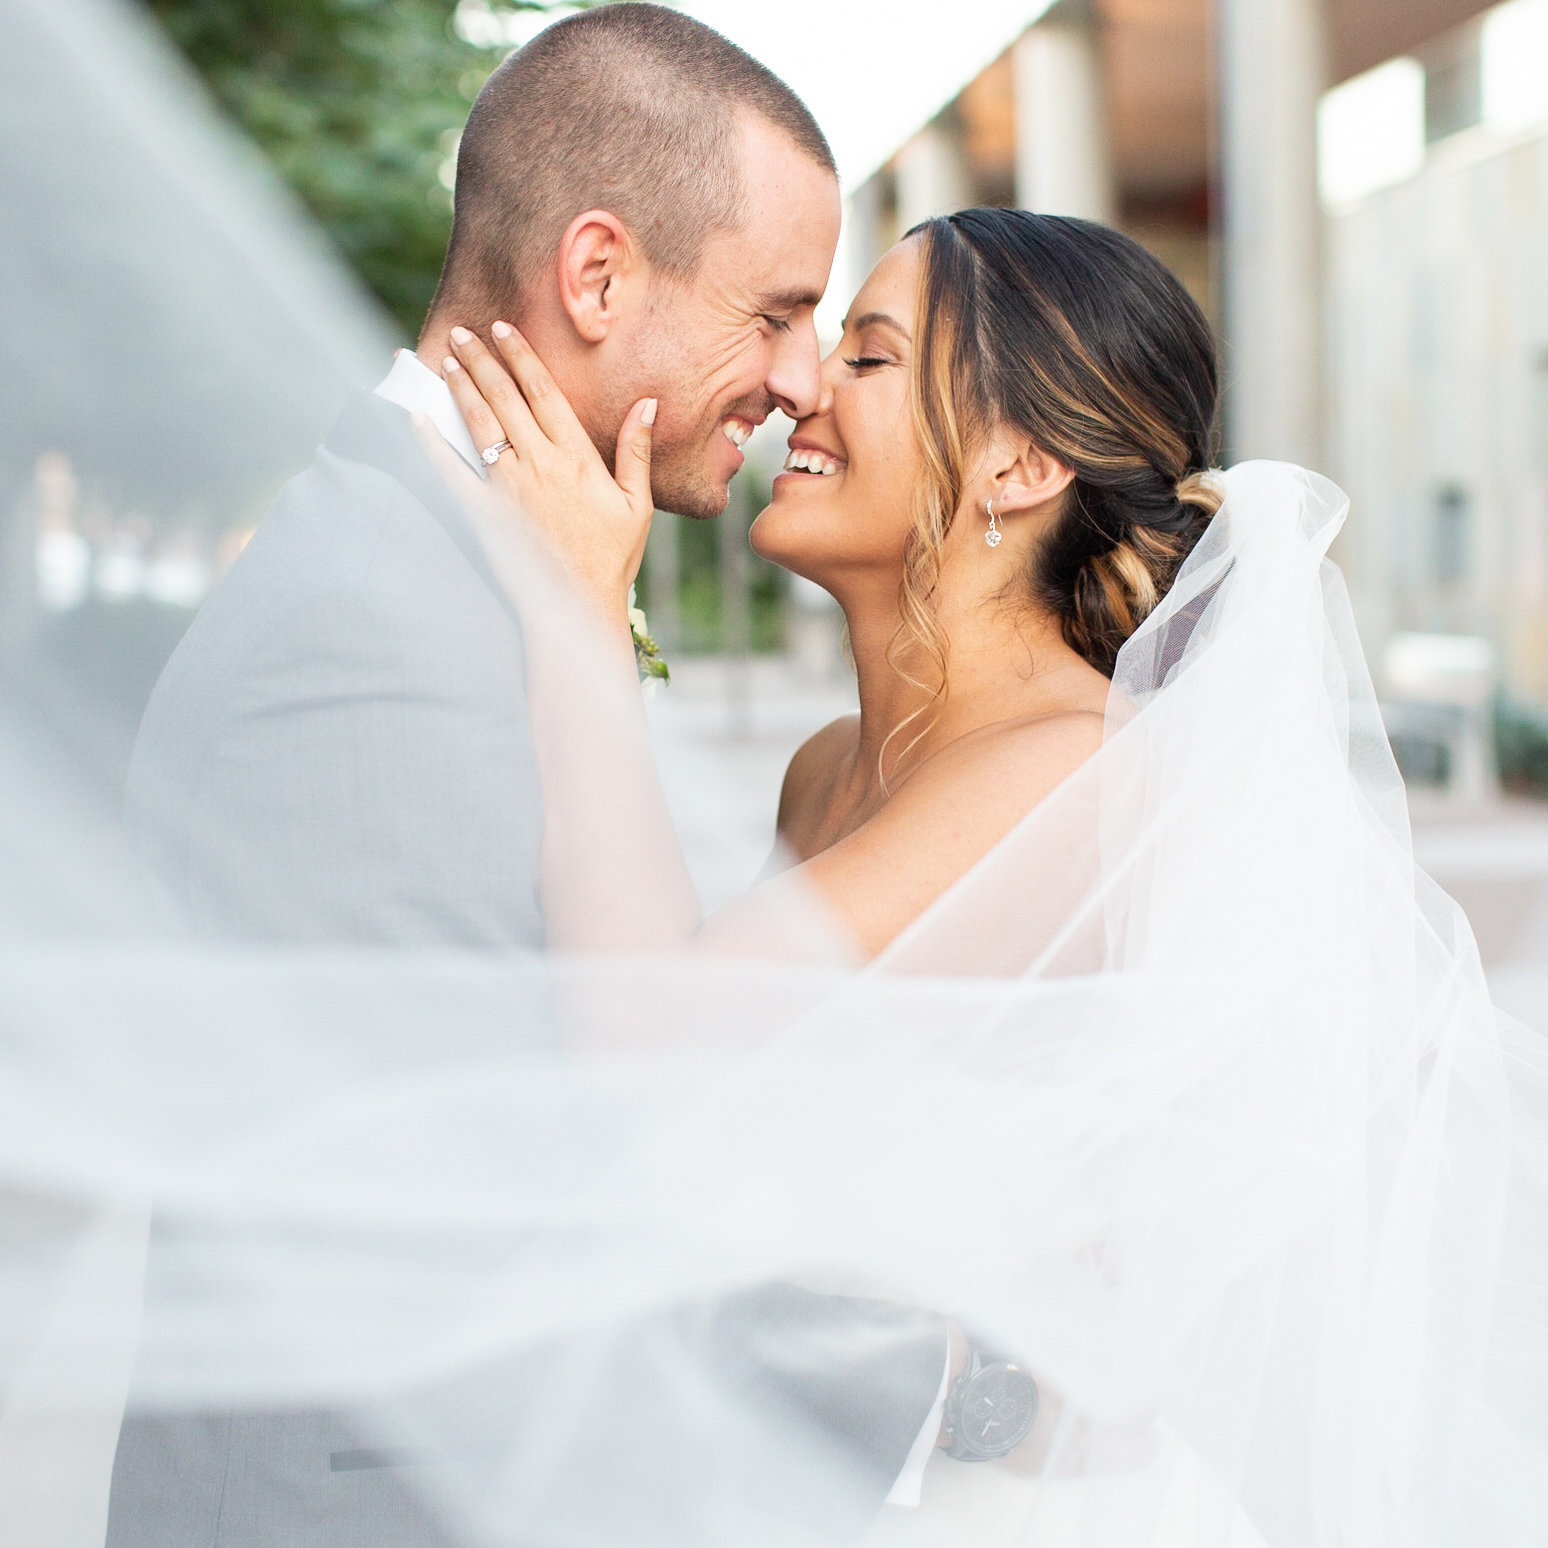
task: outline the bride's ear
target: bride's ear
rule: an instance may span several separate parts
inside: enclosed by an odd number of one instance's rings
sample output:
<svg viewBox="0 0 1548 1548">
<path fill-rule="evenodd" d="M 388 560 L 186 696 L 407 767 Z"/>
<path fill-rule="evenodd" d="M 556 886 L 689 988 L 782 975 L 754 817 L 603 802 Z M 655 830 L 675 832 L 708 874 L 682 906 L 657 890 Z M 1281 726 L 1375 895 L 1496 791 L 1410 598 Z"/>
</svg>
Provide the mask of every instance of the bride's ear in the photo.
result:
<svg viewBox="0 0 1548 1548">
<path fill-rule="evenodd" d="M 637 254 L 629 231 L 615 215 L 605 210 L 590 210 L 576 217 L 562 235 L 557 256 L 557 277 L 560 302 L 577 334 L 587 343 L 600 344 L 616 324 L 621 313 L 622 294 L 637 273 Z"/>
<path fill-rule="evenodd" d="M 993 498 L 997 515 L 1003 515 L 1034 510 L 1057 498 L 1073 482 L 1075 475 L 1072 469 L 1027 442 L 1009 449 L 992 461 L 991 468 L 995 491 Z"/>
</svg>

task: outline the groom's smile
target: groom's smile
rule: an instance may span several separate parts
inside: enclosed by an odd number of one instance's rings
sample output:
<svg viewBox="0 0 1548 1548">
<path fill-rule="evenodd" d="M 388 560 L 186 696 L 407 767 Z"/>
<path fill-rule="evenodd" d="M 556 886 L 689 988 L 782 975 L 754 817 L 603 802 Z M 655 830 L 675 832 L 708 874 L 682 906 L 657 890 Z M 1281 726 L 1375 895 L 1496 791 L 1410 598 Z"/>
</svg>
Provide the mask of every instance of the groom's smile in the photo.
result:
<svg viewBox="0 0 1548 1548">
<path fill-rule="evenodd" d="M 653 451 L 653 487 L 657 507 L 696 518 L 718 517 L 728 502 L 730 481 L 744 464 L 743 449 L 757 427 L 778 408 L 796 420 L 813 412 L 820 389 L 820 356 L 813 312 L 826 286 L 839 233 L 840 203 L 836 178 L 779 130 L 751 114 L 742 116 L 740 165 L 746 214 L 741 224 L 707 239 L 696 272 L 684 281 L 658 281 L 648 313 L 635 335 L 641 365 L 633 398 L 649 393 L 661 400 Z"/>
</svg>

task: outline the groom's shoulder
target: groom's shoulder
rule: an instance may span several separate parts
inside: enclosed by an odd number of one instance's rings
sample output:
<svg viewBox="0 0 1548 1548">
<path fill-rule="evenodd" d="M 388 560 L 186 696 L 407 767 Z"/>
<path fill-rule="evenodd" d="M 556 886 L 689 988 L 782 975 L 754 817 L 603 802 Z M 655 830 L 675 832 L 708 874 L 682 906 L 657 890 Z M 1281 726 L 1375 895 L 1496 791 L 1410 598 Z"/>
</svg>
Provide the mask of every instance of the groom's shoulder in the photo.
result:
<svg viewBox="0 0 1548 1548">
<path fill-rule="evenodd" d="M 509 622 L 467 542 L 427 505 L 428 493 L 394 467 L 386 455 L 374 462 L 331 438 L 316 450 L 311 462 L 282 488 L 230 568 L 210 594 L 199 618 L 202 626 L 262 628 L 284 617 L 322 607 L 391 615 L 415 630 L 468 624 L 480 619 Z M 406 414 L 401 429 L 410 443 L 403 456 L 406 464 L 414 448 Z"/>
<path fill-rule="evenodd" d="M 161 676 L 152 707 L 189 703 L 206 715 L 219 702 L 227 715 L 256 694 L 263 700 L 293 695 L 326 679 L 342 687 L 364 680 L 438 685 L 472 696 L 496 685 L 503 694 L 520 668 L 520 636 L 509 610 L 422 499 L 390 471 L 323 446 L 304 470 L 286 483 L 234 562 L 208 595 Z"/>
<path fill-rule="evenodd" d="M 368 584 L 379 577 L 372 566 L 400 551 L 423 560 L 453 560 L 455 551 L 419 498 L 389 471 L 345 457 L 326 444 L 318 448 L 310 464 L 286 483 L 263 516 L 226 578 L 234 585 L 251 584 L 282 585 L 298 593 L 332 586 Z"/>
</svg>

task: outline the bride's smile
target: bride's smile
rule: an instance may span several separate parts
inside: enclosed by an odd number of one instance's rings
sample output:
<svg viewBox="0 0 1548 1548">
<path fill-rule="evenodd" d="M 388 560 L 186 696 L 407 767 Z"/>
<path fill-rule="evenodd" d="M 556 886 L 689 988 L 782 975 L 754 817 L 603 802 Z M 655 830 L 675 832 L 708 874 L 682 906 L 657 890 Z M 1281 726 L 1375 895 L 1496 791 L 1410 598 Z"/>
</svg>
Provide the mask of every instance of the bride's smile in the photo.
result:
<svg viewBox="0 0 1548 1548">
<path fill-rule="evenodd" d="M 842 585 L 840 573 L 879 564 L 895 570 L 902 562 L 911 493 L 919 477 L 920 457 L 910 413 L 910 327 L 917 291 L 919 260 L 913 243 L 903 243 L 883 258 L 853 301 L 840 342 L 823 362 L 817 411 L 797 422 L 784 469 L 774 481 L 772 501 L 754 523 L 749 540 L 760 555 L 825 586 Z"/>
</svg>

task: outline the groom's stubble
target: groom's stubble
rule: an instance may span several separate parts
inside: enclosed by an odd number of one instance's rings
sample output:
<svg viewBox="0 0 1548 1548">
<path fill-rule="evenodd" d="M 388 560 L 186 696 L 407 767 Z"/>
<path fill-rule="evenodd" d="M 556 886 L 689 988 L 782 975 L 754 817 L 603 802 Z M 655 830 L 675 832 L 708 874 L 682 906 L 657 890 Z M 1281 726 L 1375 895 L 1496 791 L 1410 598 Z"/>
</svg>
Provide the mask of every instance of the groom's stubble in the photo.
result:
<svg viewBox="0 0 1548 1548">
<path fill-rule="evenodd" d="M 611 473 L 615 471 L 618 433 L 632 405 L 644 396 L 655 396 L 660 406 L 652 438 L 652 493 L 655 509 L 695 520 L 712 520 L 723 514 L 729 501 L 729 483 L 713 469 L 713 455 L 723 440 L 722 423 L 727 416 L 737 416 L 759 424 L 779 406 L 764 386 L 728 399 L 705 395 L 706 365 L 684 354 L 681 347 L 683 322 L 668 305 L 655 311 L 639 343 L 635 369 L 626 381 L 605 379 L 592 383 L 593 392 L 576 395 L 590 402 L 572 400 L 592 442 Z"/>
<path fill-rule="evenodd" d="M 776 404 L 765 391 L 722 405 L 710 405 L 688 433 L 659 439 L 652 452 L 652 494 L 657 509 L 697 520 L 713 519 L 723 514 L 729 501 L 730 485 L 706 469 L 706 448 L 714 444 L 713 438 L 722 436 L 721 424 L 724 416 L 733 415 L 759 423 L 775 410 Z"/>
</svg>

